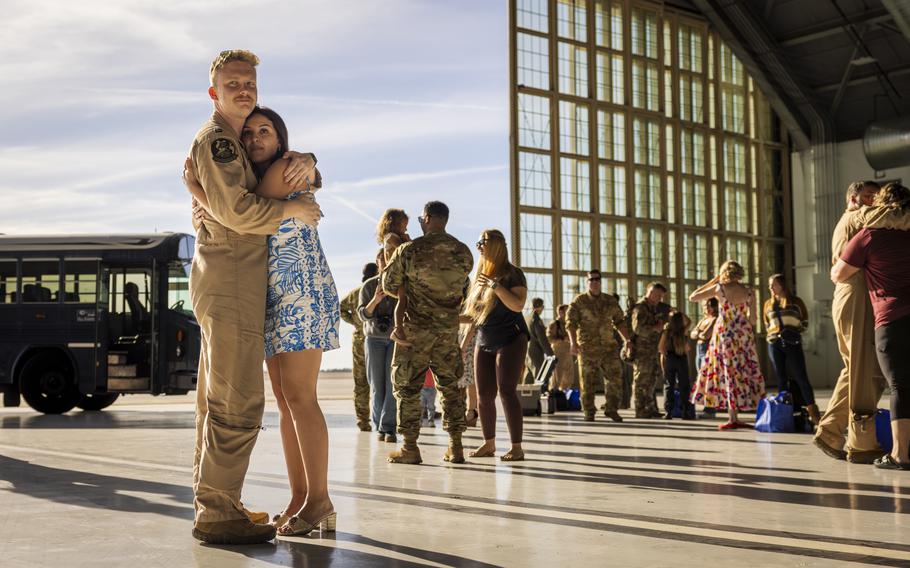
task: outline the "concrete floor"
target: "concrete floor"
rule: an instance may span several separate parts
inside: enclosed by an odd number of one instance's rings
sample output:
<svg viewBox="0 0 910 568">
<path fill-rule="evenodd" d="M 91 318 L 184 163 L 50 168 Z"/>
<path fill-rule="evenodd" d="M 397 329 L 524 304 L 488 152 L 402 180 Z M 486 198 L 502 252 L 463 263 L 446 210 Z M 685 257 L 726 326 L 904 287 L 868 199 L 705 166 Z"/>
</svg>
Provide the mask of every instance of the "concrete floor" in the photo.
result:
<svg viewBox="0 0 910 568">
<path fill-rule="evenodd" d="M 447 437 L 439 427 L 422 431 L 423 466 L 389 465 L 384 458 L 392 446 L 354 428 L 349 376 L 326 375 L 319 386 L 331 436 L 330 487 L 339 516 L 337 533 L 330 537 L 286 538 L 264 546 L 219 548 L 202 545 L 191 538 L 192 397 L 132 396 L 101 413 L 72 412 L 63 416 L 41 416 L 26 408 L 0 410 L 0 567 L 31 567 L 338 566 L 600 566 L 854 566 L 860 564 L 910 567 L 910 472 L 887 472 L 831 460 L 812 447 L 809 435 L 763 434 L 752 431 L 717 432 L 717 422 L 641 421 L 627 418 L 624 424 L 582 422 L 580 412 L 525 419 L 527 461 L 510 465 L 491 459 L 471 459 L 467 465 L 451 466 L 441 461 Z M 274 407 L 270 402 L 245 487 L 244 501 L 253 508 L 278 512 L 288 495 Z M 499 421 L 499 448 L 508 446 L 504 422 Z M 469 429 L 467 443 L 480 443 L 480 431 Z"/>
</svg>

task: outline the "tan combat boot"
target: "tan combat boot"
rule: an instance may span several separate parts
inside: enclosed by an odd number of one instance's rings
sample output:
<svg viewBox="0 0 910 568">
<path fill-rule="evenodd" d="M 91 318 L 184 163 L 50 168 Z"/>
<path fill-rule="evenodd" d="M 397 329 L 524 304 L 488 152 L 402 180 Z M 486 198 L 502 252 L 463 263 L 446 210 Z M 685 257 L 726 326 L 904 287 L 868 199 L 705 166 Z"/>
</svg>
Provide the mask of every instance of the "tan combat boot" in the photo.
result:
<svg viewBox="0 0 910 568">
<path fill-rule="evenodd" d="M 252 522 L 247 518 L 213 522 L 197 522 L 192 531 L 193 537 L 203 542 L 219 545 L 260 544 L 273 540 L 276 535 L 276 528 L 268 524 L 257 524 Z"/>
<path fill-rule="evenodd" d="M 462 442 L 462 437 L 461 433 L 450 434 L 450 440 L 448 449 L 443 458 L 444 461 L 457 464 L 465 463 L 464 452 Z"/>
<path fill-rule="evenodd" d="M 416 442 L 417 437 L 410 435 L 404 435 L 404 443 L 399 449 L 389 454 L 388 459 L 388 463 L 393 463 L 410 464 L 414 465 L 422 463 L 421 455 Z"/>
</svg>

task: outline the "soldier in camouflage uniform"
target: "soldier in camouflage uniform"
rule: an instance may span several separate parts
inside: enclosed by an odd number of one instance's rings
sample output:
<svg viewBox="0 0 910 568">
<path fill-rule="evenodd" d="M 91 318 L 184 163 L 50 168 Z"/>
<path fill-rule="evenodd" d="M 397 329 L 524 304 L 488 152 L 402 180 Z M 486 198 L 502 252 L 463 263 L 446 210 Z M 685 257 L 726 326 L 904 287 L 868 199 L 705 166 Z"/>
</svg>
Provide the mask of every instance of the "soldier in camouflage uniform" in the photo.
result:
<svg viewBox="0 0 910 568">
<path fill-rule="evenodd" d="M 392 337 L 397 337 L 392 366 L 393 386 L 398 407 L 398 431 L 404 438 L 403 446 L 388 456 L 389 462 L 417 464 L 422 462 L 417 443 L 420 426 L 420 393 L 424 383 L 425 372 L 429 368 L 433 370 L 443 403 L 443 426 L 450 436 L 449 448 L 444 459 L 453 463 L 463 463 L 462 433 L 465 429 L 465 390 L 457 385 L 464 370 L 458 338 L 459 317 L 466 294 L 474 258 L 467 246 L 445 232 L 449 212 L 444 203 L 433 201 L 426 204 L 419 220 L 424 235 L 397 248 L 382 275 L 382 287 L 386 294 L 396 297 L 400 288 L 404 286 L 407 302 L 405 323 Z"/>
<path fill-rule="evenodd" d="M 365 360 L 363 323 L 357 311 L 361 287 L 360 286 L 347 294 L 340 302 L 340 311 L 342 320 L 354 327 L 352 342 L 353 363 L 354 397 L 355 412 L 358 428 L 362 431 L 367 432 L 371 431 L 370 418 L 370 388 L 367 378 Z M 377 275 L 379 270 L 375 263 L 368 263 L 363 267 L 362 282 Z"/>
<path fill-rule="evenodd" d="M 585 421 L 593 421 L 596 412 L 595 389 L 597 381 L 603 380 L 606 401 L 604 415 L 616 422 L 623 422 L 618 410 L 622 393 L 622 365 L 619 358 L 617 342 L 612 332 L 616 330 L 624 342 L 629 335 L 622 310 L 614 297 L 601 292 L 601 273 L 595 269 L 588 272 L 588 291 L 577 296 L 571 303 L 568 310 L 566 327 L 569 333 L 572 354 L 579 357 L 582 408 Z"/>
<path fill-rule="evenodd" d="M 658 418 L 662 416 L 657 407 L 656 400 L 656 388 L 663 380 L 658 349 L 660 337 L 666 323 L 670 307 L 662 302 L 666 289 L 660 282 L 652 282 L 646 287 L 646 296 L 632 308 L 631 320 L 632 330 L 635 335 L 634 346 L 633 377 L 633 394 L 636 418 Z"/>
</svg>

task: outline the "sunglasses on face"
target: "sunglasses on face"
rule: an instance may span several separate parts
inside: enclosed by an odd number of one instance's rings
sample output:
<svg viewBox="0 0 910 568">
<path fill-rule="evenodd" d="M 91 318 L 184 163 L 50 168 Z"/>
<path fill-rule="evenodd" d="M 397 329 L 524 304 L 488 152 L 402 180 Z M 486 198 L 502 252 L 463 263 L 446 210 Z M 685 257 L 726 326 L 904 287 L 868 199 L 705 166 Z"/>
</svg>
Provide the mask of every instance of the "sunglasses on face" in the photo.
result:
<svg viewBox="0 0 910 568">
<path fill-rule="evenodd" d="M 484 246 L 487 241 L 486 239 L 483 239 L 476 242 L 476 246 L 479 250 L 480 249 Z"/>
</svg>

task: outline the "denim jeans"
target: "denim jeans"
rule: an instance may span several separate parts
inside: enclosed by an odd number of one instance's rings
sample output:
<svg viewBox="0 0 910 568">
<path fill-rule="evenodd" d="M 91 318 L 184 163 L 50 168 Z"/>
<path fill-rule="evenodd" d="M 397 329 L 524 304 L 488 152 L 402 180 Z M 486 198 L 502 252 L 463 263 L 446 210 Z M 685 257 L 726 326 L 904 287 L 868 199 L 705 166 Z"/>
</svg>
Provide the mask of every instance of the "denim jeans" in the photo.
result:
<svg viewBox="0 0 910 568">
<path fill-rule="evenodd" d="M 365 342 L 365 356 L 368 380 L 371 392 L 371 420 L 376 431 L 380 433 L 393 434 L 396 430 L 396 403 L 393 393 L 391 374 L 392 359 L 394 343 L 391 339 L 376 337 L 366 337 Z"/>
<path fill-rule="evenodd" d="M 422 418 L 432 422 L 435 417 L 435 402 L 437 394 L 437 389 L 434 387 L 428 387 L 424 386 L 421 390 L 421 406 Z"/>
<path fill-rule="evenodd" d="M 781 339 L 768 344 L 769 354 L 773 368 L 777 377 L 779 390 L 786 390 L 789 383 L 788 379 L 793 381 L 799 389 L 803 403 L 807 405 L 815 404 L 814 392 L 809 380 L 807 372 L 805 358 L 801 343 L 785 342 Z"/>
<path fill-rule="evenodd" d="M 698 342 L 696 352 L 696 374 L 699 372 L 705 360 L 709 343 L 706 341 L 704 342 Z"/>
</svg>

